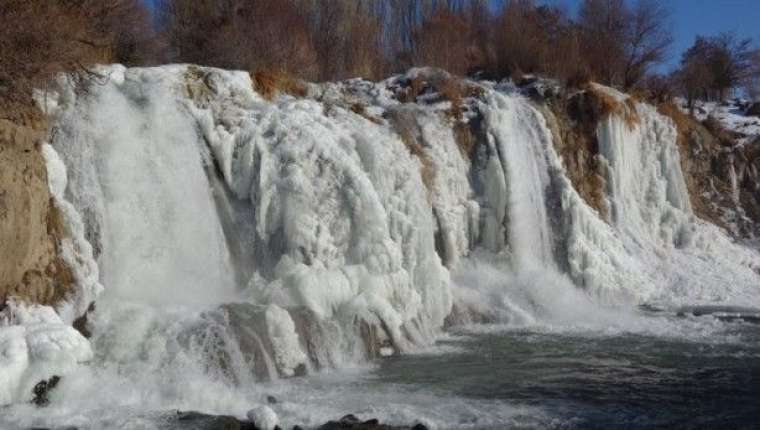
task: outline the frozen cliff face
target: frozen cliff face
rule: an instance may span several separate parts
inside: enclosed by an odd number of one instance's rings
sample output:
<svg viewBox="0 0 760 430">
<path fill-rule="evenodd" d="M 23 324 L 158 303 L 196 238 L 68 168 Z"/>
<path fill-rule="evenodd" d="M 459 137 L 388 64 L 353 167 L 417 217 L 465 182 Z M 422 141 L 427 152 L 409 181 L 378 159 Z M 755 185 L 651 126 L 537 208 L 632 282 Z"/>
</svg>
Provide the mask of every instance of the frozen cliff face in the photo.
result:
<svg viewBox="0 0 760 430">
<path fill-rule="evenodd" d="M 760 234 L 760 196 L 757 192 L 760 186 L 760 118 L 745 110 L 750 102 L 738 100 L 717 103 L 696 103 L 693 117 L 688 115 L 689 110 L 685 100 L 676 100 L 675 115 L 679 116 L 679 139 L 683 147 L 684 172 L 695 203 L 695 213 L 729 230 L 734 237 L 755 241 Z"/>
<path fill-rule="evenodd" d="M 430 207 L 429 192 L 420 175 L 420 164 L 388 122 L 374 121 L 341 106 L 284 96 L 268 102 L 255 92 L 246 73 L 178 66 L 136 70 L 113 66 L 99 68 L 104 80 L 79 93 L 64 79 L 52 105 L 57 121 L 54 143 L 72 174 L 64 192 L 83 214 L 85 235 L 96 244 L 103 282 L 108 287 L 92 319 L 95 344 L 109 361 L 125 362 L 122 355 L 131 351 L 157 351 L 147 355 L 165 367 L 195 356 L 200 363 L 226 362 L 247 363 L 260 378 L 294 375 L 313 365 L 332 365 L 385 353 L 402 352 L 431 341 L 451 308 L 450 277 L 435 249 L 437 222 Z M 448 183 L 440 176 L 438 188 L 456 187 L 458 209 L 442 208 L 441 219 L 455 218 L 474 225 L 466 182 Z M 161 352 L 155 349 L 157 339 L 204 337 L 211 332 L 221 343 L 211 348 L 178 342 Z M 450 233 L 451 255 L 467 252 L 471 239 L 467 229 Z M 244 381 L 246 365 L 227 364 L 232 376 L 209 371 L 208 377 Z M 187 318 L 162 319 L 154 309 L 167 306 L 186 307 Z M 246 306 L 214 307 L 229 302 L 245 302 Z M 170 381 L 180 381 L 181 375 L 171 373 Z M 466 171 L 460 154 L 454 159 Z M 398 104 L 386 96 L 381 97 L 387 104 Z M 134 334 L 142 326 L 144 335 Z"/>
<path fill-rule="evenodd" d="M 255 261 L 242 262 L 254 267 L 259 274 L 249 286 L 253 299 L 261 303 L 274 303 L 284 307 L 306 306 L 322 319 L 361 319 L 381 322 L 396 349 L 407 350 L 408 344 L 423 341 L 441 324 L 451 305 L 447 272 L 434 249 L 434 221 L 428 201 L 428 193 L 420 176 L 420 161 L 412 156 L 397 134 L 387 124 L 379 124 L 340 106 L 284 96 L 268 103 L 255 93 L 247 74 L 207 70 L 202 72 L 202 81 L 190 85 L 204 85 L 206 93 L 185 102 L 235 197 L 250 202 L 255 227 L 254 248 Z M 184 85 L 185 76 L 179 75 L 177 85 Z"/>
<path fill-rule="evenodd" d="M 60 240 L 58 249 L 61 257 L 71 269 L 76 286 L 66 299 L 56 305 L 57 312 L 66 324 L 71 324 L 75 319 L 85 315 L 103 289 L 99 277 L 99 268 L 93 256 L 92 246 L 85 236 L 85 228 L 78 211 L 64 196 L 67 185 L 67 172 L 66 167 L 56 151 L 46 142 L 42 147 L 42 153 L 46 162 L 50 192 L 53 201 L 61 215 L 65 231 L 65 235 Z"/>
<path fill-rule="evenodd" d="M 223 302 L 236 300 L 235 282 L 245 284 L 244 298 L 255 304 L 308 309 L 319 321 L 341 321 L 347 336 L 363 321 L 380 327 L 383 339 L 400 352 L 430 338 L 451 309 L 452 293 L 447 268 L 457 271 L 464 259 L 481 258 L 497 261 L 505 273 L 551 272 L 567 278 L 557 289 L 581 287 L 592 297 L 611 303 L 638 303 L 650 300 L 731 300 L 755 280 L 756 254 L 734 245 L 718 231 L 693 217 L 671 123 L 647 105 L 623 103 L 627 96 L 599 87 L 634 113 L 639 122 L 615 113 L 600 119 L 596 130 L 607 214 L 600 215 L 575 191 L 543 114 L 513 86 L 470 82 L 477 90 L 454 106 L 438 89 L 451 77 L 439 71 L 419 68 L 377 84 L 359 80 L 308 86 L 308 98 L 281 95 L 270 101 L 259 96 L 247 73 L 183 66 L 133 70 L 112 66 L 99 71 L 109 79 L 82 96 L 64 88 L 56 100 L 59 122 L 57 145 L 76 172 L 67 193 L 85 215 L 88 237 L 97 239 L 104 279 L 123 297 L 145 301 Z M 464 152 L 455 126 L 473 124 L 474 150 Z M 742 288 L 710 288 L 713 282 L 724 283 L 738 272 Z M 699 260 L 726 266 L 716 271 Z M 700 275 L 681 273 L 681 267 L 689 267 Z"/>
<path fill-rule="evenodd" d="M 608 88 L 595 87 L 620 105 L 620 110 L 599 118 L 593 138 L 598 144 L 597 162 L 604 174 L 602 207 L 609 207 L 609 214 L 599 214 L 575 189 L 565 163 L 556 151 L 558 135 L 549 131 L 546 118 L 514 88 L 503 86 L 487 92 L 480 110 L 484 118 L 485 139 L 479 145 L 479 155 L 471 161 L 476 174 L 472 185 L 479 197 L 483 233 L 479 245 L 493 253 L 506 255 L 510 269 L 504 270 L 508 275 L 495 283 L 493 274 L 479 263 L 474 270 L 483 272 L 482 278 L 472 276 L 472 266 L 455 278 L 471 289 L 479 289 L 473 284 L 493 285 L 482 289 L 488 297 L 474 300 L 481 309 L 490 305 L 506 306 L 508 313 L 534 316 L 543 312 L 575 318 L 580 317 L 558 307 L 583 306 L 584 298 L 570 299 L 559 305 L 548 295 L 562 296 L 575 284 L 596 302 L 612 304 L 658 303 L 667 306 L 690 303 L 758 303 L 758 252 L 735 243 L 720 229 L 695 217 L 692 212 L 690 198 L 682 172 L 676 131 L 671 121 L 648 105 L 630 102 L 626 96 Z M 531 273 L 532 266 L 547 274 L 566 273 L 572 283 L 559 276 L 537 276 Z M 489 258 L 480 253 L 475 259 L 487 262 Z M 459 295 L 465 303 L 473 297 Z M 532 321 L 523 315 L 517 321 Z"/>
<path fill-rule="evenodd" d="M 572 182 L 579 176 L 560 154 L 569 154 L 549 128 L 546 115 L 513 85 L 454 80 L 440 71 L 419 68 L 379 83 L 356 80 L 307 86 L 309 95 L 300 99 L 283 93 L 268 101 L 256 92 L 248 73 L 184 66 L 132 69 L 109 65 L 98 69 L 104 79 L 79 92 L 65 78 L 48 103 L 56 125 L 51 147 L 45 149 L 51 175 L 51 191 L 71 215 L 72 255 L 79 255 L 83 292 L 96 292 L 99 279 L 107 286 L 90 321 L 98 366 L 78 384 L 63 387 L 80 394 L 92 381 L 109 380 L 130 395 L 108 398 L 133 406 L 147 390 L 157 406 L 229 410 L 246 406 L 228 399 L 230 389 L 383 355 L 408 352 L 433 341 L 448 315 L 472 313 L 458 320 L 495 320 L 509 323 L 566 325 L 596 317 L 595 308 L 656 302 L 668 306 L 707 303 L 758 305 L 758 253 L 734 244 L 721 230 L 694 217 L 682 172 L 673 124 L 647 105 L 623 103 L 638 120 L 617 113 L 601 118 L 594 130 L 602 189 L 579 193 Z M 6 349 L 22 351 L 26 332 L 18 331 Z M 458 84 L 462 97 L 452 99 L 443 92 Z M 601 320 L 605 327 L 619 318 L 610 311 Z M 70 307 L 80 309 L 91 295 L 84 295 Z M 24 355 L 7 366 L 25 367 Z M 599 87 L 621 102 L 626 96 Z M 90 253 L 97 256 L 101 274 L 88 257 Z M 585 199 L 593 195 L 601 201 L 591 207 Z"/>
<path fill-rule="evenodd" d="M 622 115 L 611 115 L 598 124 L 597 131 L 600 153 L 608 165 L 607 192 L 612 210 L 611 224 L 622 241 L 628 254 L 640 262 L 641 273 L 645 276 L 638 299 L 676 303 L 710 302 L 757 303 L 757 271 L 760 266 L 757 252 L 734 243 L 722 230 L 693 216 L 689 195 L 682 171 L 674 124 L 648 104 L 625 104 L 636 119 L 633 123 Z M 627 96 L 610 89 L 602 89 L 623 102 Z"/>
</svg>

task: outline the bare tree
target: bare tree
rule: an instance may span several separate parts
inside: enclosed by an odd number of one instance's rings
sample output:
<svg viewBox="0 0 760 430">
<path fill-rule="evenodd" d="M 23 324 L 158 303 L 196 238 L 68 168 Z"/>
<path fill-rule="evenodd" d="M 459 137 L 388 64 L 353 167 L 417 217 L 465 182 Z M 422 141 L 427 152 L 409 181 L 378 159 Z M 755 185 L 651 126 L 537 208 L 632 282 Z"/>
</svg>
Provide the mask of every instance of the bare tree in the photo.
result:
<svg viewBox="0 0 760 430">
<path fill-rule="evenodd" d="M 760 101 L 760 50 L 757 50 L 752 57 L 751 64 L 752 64 L 749 75 L 746 79 L 745 88 L 746 93 L 751 100 Z"/>
<path fill-rule="evenodd" d="M 594 78 L 609 84 L 620 84 L 622 73 L 619 59 L 625 58 L 626 39 L 628 32 L 629 13 L 624 0 L 584 0 L 579 10 L 579 24 L 583 31 L 583 49 L 588 63 L 592 70 Z"/>
<path fill-rule="evenodd" d="M 631 6 L 625 0 L 583 0 L 579 15 L 579 24 L 583 30 L 583 49 L 589 65 L 596 79 L 611 85 L 618 85 L 628 89 L 636 85 L 648 72 L 651 67 L 663 61 L 672 42 L 672 36 L 670 30 L 670 14 L 664 3 L 657 0 L 639 0 Z"/>
<path fill-rule="evenodd" d="M 84 76 L 88 76 L 87 67 L 93 63 L 121 61 L 145 48 L 141 43 L 140 28 L 144 28 L 148 17 L 138 0 L 5 0 L 0 3 L 0 92 L 0 101 L 5 102 L 29 103 L 32 88 L 45 83 L 55 73 L 62 71 L 80 71 Z"/>
<path fill-rule="evenodd" d="M 678 73 L 685 93 L 691 104 L 694 98 L 717 99 L 722 100 L 728 95 L 729 91 L 758 77 L 753 65 L 759 51 L 753 47 L 750 39 L 739 40 L 732 33 L 724 33 L 717 36 L 711 37 L 698 36 L 693 44 L 682 56 L 681 67 Z"/>
<path fill-rule="evenodd" d="M 723 33 L 710 40 L 711 49 L 708 58 L 710 68 L 713 75 L 713 89 L 718 92 L 718 97 L 722 100 L 728 95 L 728 91 L 751 79 L 753 75 L 753 59 L 757 54 L 757 50 L 753 48 L 751 39 L 737 39 L 733 33 Z"/>
<path fill-rule="evenodd" d="M 475 40 L 474 28 L 464 14 L 451 11 L 442 7 L 430 17 L 424 21 L 418 30 L 414 34 L 414 44 L 413 58 L 414 64 L 438 67 L 460 75 L 465 75 L 475 67 L 482 63 L 483 53 L 479 50 Z"/>
<path fill-rule="evenodd" d="M 174 53 L 173 60 L 178 61 L 253 71 L 264 69 L 281 72 L 294 73 L 305 78 L 316 78 L 317 57 L 312 44 L 307 21 L 294 1 L 288 0 L 166 0 L 160 8 Z"/>
<path fill-rule="evenodd" d="M 311 0 L 299 2 L 310 24 L 311 34 L 319 65 L 319 78 L 323 80 L 362 76 L 369 78 L 379 77 L 385 70 L 385 57 L 382 51 L 382 36 L 381 9 L 376 9 L 375 2 L 367 0 L 336 0 L 327 2 Z"/>
<path fill-rule="evenodd" d="M 628 89 L 640 82 L 652 66 L 664 61 L 673 40 L 669 27 L 670 23 L 670 13 L 665 4 L 657 0 L 639 0 L 631 12 L 625 44 L 625 58 L 623 68 L 623 88 Z"/>
</svg>

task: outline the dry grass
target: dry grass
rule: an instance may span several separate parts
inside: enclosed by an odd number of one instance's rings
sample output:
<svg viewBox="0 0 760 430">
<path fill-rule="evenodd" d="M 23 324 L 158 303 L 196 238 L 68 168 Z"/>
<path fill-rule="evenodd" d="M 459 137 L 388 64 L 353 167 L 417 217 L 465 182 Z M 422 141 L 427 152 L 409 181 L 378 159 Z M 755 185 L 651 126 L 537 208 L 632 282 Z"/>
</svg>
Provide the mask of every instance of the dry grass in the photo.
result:
<svg viewBox="0 0 760 430">
<path fill-rule="evenodd" d="M 670 102 L 663 102 L 656 106 L 659 113 L 671 119 L 676 127 L 677 135 L 676 143 L 685 150 L 689 145 L 688 133 L 694 127 L 695 121 L 692 117 L 682 112 L 674 103 L 669 101 Z"/>
<path fill-rule="evenodd" d="M 298 97 L 305 97 L 307 94 L 307 88 L 304 82 L 284 72 L 270 69 L 262 69 L 251 74 L 252 81 L 254 85 L 254 89 L 262 95 L 266 99 L 271 101 L 275 96 L 281 93 L 286 93 Z"/>
<path fill-rule="evenodd" d="M 694 119 L 682 111 L 672 102 L 665 102 L 660 104 L 656 107 L 659 113 L 670 118 L 674 123 L 680 135 L 688 131 L 693 125 Z"/>
<path fill-rule="evenodd" d="M 586 67 L 582 66 L 578 66 L 576 70 L 568 75 L 565 80 L 566 88 L 573 89 L 581 89 L 586 88 L 590 85 L 594 78 L 590 70 Z"/>
<path fill-rule="evenodd" d="M 622 116 L 629 129 L 633 129 L 640 123 L 640 119 L 637 114 L 636 105 L 638 99 L 632 96 L 627 98 L 624 102 L 621 102 L 611 95 L 604 91 L 599 89 L 592 85 L 588 85 L 585 90 L 590 97 L 590 107 L 593 111 L 593 116 L 598 120 L 614 115 Z"/>
<path fill-rule="evenodd" d="M 389 116 L 390 122 L 411 154 L 420 160 L 421 166 L 420 174 L 423 183 L 429 192 L 432 190 L 435 177 L 435 170 L 431 160 L 420 143 L 417 137 L 419 133 L 418 125 L 414 116 L 414 112 L 406 110 L 394 110 L 389 112 Z"/>
<path fill-rule="evenodd" d="M 419 160 L 421 164 L 420 173 L 422 181 L 428 191 L 432 190 L 435 177 L 435 170 L 431 160 L 424 150 L 423 146 L 419 143 L 412 133 L 407 132 L 403 129 L 399 131 L 400 137 L 411 154 Z"/>
<path fill-rule="evenodd" d="M 408 85 L 404 92 L 399 95 L 399 100 L 404 103 L 414 103 L 418 101 L 418 97 L 426 92 L 436 92 L 442 100 L 448 101 L 452 104 L 449 113 L 450 117 L 454 119 L 459 119 L 464 109 L 464 99 L 468 97 L 478 98 L 483 96 L 484 92 L 482 88 L 459 78 L 448 76 L 434 77 L 428 80 L 425 80 L 419 76 L 410 80 Z"/>
<path fill-rule="evenodd" d="M 188 96 L 190 99 L 200 103 L 205 103 L 211 97 L 211 90 L 206 80 L 208 75 L 202 71 L 199 67 L 191 65 L 187 69 L 184 75 L 184 79 Z"/>
<path fill-rule="evenodd" d="M 735 145 L 736 141 L 736 136 L 730 131 L 724 128 L 718 119 L 712 116 L 708 116 L 701 124 L 719 141 L 722 146 L 730 147 Z"/>
<path fill-rule="evenodd" d="M 426 82 L 422 78 L 418 76 L 410 80 L 408 85 L 403 92 L 399 94 L 399 100 L 403 103 L 413 103 L 417 102 L 417 97 L 422 94 L 427 87 Z"/>
<path fill-rule="evenodd" d="M 381 125 L 383 124 L 383 121 L 379 118 L 371 114 L 366 110 L 366 106 L 360 103 L 355 103 L 350 106 L 350 110 L 355 113 L 376 124 Z"/>
<path fill-rule="evenodd" d="M 607 182 L 601 174 L 597 173 L 586 175 L 587 186 L 583 197 L 588 201 L 591 207 L 595 208 L 605 221 L 610 219 L 610 211 L 606 201 L 606 195 L 605 190 Z M 595 158 L 592 162 L 594 172 L 598 172 L 600 170 Z"/>
<path fill-rule="evenodd" d="M 477 137 L 470 124 L 458 121 L 452 127 L 455 141 L 462 154 L 469 159 L 471 159 L 477 144 Z"/>
<path fill-rule="evenodd" d="M 599 157 L 599 148 L 596 132 L 598 121 L 597 113 L 594 109 L 589 96 L 585 93 L 576 93 L 568 97 L 560 97 L 542 107 L 549 128 L 554 138 L 555 149 L 559 152 L 568 177 L 577 191 L 586 203 L 597 211 L 603 219 L 609 221 L 609 211 L 606 200 L 606 173 Z"/>
<path fill-rule="evenodd" d="M 442 98 L 450 102 L 451 106 L 449 113 L 453 118 L 459 118 L 461 114 L 463 105 L 463 98 L 466 96 L 465 91 L 465 84 L 461 81 L 453 78 L 445 80 L 437 86 L 437 89 Z"/>
<path fill-rule="evenodd" d="M 422 181 L 428 191 L 431 191 L 433 187 L 435 176 L 435 170 L 431 160 L 424 150 L 422 145 L 418 143 L 415 137 L 408 133 L 400 133 L 401 138 L 405 145 L 412 155 L 416 157 L 421 163 L 420 173 Z"/>
</svg>

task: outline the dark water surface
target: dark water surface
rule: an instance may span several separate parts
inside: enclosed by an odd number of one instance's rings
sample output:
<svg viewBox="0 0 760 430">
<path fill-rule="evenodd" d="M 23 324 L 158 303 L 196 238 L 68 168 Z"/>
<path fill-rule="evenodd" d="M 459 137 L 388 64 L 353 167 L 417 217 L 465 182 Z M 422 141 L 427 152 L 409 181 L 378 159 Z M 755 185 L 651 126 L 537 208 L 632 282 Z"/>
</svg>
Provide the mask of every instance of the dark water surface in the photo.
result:
<svg viewBox="0 0 760 430">
<path fill-rule="evenodd" d="M 507 404 L 539 407 L 554 419 L 528 423 L 529 427 L 585 428 L 760 428 L 760 325 L 735 322 L 725 324 L 725 329 L 702 340 L 690 340 L 634 334 L 604 335 L 543 333 L 529 330 L 509 330 L 467 335 L 440 342 L 441 346 L 455 347 L 459 352 L 430 355 L 393 357 L 383 361 L 373 377 L 382 382 L 421 387 L 427 386 L 439 393 L 475 399 L 502 400 Z"/>
<path fill-rule="evenodd" d="M 595 328 L 547 326 L 527 328 L 476 326 L 448 333 L 430 352 L 388 358 L 354 369 L 328 370 L 311 375 L 263 383 L 209 386 L 189 379 L 181 398 L 171 388 L 157 393 L 154 385 L 140 381 L 129 381 L 107 369 L 82 368 L 77 376 L 65 377 L 45 409 L 22 403 L 0 410 L 0 429 L 56 428 L 103 429 L 188 429 L 188 422 L 177 420 L 176 409 L 245 417 L 246 410 L 258 404 L 266 404 L 270 395 L 278 399 L 272 406 L 285 430 L 296 424 L 311 429 L 350 413 L 364 420 L 374 418 L 395 425 L 427 424 L 431 429 L 652 429 L 760 429 L 760 326 L 737 318 L 722 322 L 709 315 L 679 317 L 675 313 L 669 318 L 644 316 L 617 329 L 604 324 Z M 95 394 L 89 389 L 94 382 L 102 387 Z M 159 405 L 143 398 L 163 400 Z M 219 401 L 204 394 L 208 389 Z"/>
</svg>

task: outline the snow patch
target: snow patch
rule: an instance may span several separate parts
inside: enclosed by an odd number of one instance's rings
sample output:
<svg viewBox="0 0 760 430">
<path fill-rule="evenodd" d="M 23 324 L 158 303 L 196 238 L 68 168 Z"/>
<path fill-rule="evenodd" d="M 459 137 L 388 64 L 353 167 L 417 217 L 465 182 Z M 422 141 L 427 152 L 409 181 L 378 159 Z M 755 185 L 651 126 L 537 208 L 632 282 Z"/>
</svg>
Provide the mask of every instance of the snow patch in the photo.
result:
<svg viewBox="0 0 760 430">
<path fill-rule="evenodd" d="M 249 410 L 246 414 L 249 420 L 251 420 L 258 429 L 263 430 L 273 430 L 278 425 L 279 421 L 278 417 L 274 411 L 269 407 L 265 405 L 261 405 Z"/>
<path fill-rule="evenodd" d="M 275 362 L 279 371 L 286 376 L 293 376 L 299 366 L 306 366 L 307 360 L 307 356 L 301 349 L 298 335 L 295 330 L 295 325 L 287 311 L 275 305 L 269 305 L 266 310 L 265 316 L 270 339 L 273 345 Z"/>
<path fill-rule="evenodd" d="M 40 305 L 28 305 L 11 299 L 0 315 L 0 405 L 30 401 L 33 396 L 32 388 L 39 382 L 48 379 L 54 375 L 63 376 L 73 371 L 81 363 L 89 361 L 94 357 L 89 343 L 79 332 L 63 322 L 53 308 Z"/>
</svg>

